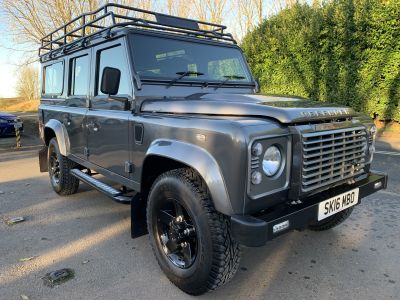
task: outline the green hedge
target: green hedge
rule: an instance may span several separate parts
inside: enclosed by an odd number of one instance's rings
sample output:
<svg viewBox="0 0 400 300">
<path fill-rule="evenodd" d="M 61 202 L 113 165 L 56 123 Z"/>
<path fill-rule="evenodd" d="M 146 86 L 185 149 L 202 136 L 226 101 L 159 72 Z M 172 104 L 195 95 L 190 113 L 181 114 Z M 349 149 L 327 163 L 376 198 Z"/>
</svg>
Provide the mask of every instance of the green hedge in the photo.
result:
<svg viewBox="0 0 400 300">
<path fill-rule="evenodd" d="M 299 95 L 326 102 L 335 102 L 347 105 L 381 119 L 400 121 L 400 0 L 333 0 L 321 6 L 297 5 L 265 20 L 260 26 L 245 36 L 242 45 L 254 74 L 260 80 L 262 92 L 269 93 Z"/>
</svg>

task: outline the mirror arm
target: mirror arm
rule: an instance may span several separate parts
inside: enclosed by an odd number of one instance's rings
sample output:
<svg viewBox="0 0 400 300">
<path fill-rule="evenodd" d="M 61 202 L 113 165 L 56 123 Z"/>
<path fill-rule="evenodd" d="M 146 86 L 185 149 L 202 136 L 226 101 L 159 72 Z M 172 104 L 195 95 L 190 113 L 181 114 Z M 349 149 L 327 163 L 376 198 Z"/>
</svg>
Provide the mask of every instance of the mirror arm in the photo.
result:
<svg viewBox="0 0 400 300">
<path fill-rule="evenodd" d="M 260 85 L 260 82 L 258 78 L 257 78 L 254 80 L 255 84 L 255 92 L 258 93 L 259 93 L 261 89 Z"/>
<path fill-rule="evenodd" d="M 117 102 L 122 102 L 124 105 L 124 110 L 127 111 L 125 110 L 130 110 L 129 103 L 130 103 L 129 98 L 130 97 L 123 97 L 111 95 L 108 95 L 108 98 L 112 100 L 119 101 Z"/>
</svg>

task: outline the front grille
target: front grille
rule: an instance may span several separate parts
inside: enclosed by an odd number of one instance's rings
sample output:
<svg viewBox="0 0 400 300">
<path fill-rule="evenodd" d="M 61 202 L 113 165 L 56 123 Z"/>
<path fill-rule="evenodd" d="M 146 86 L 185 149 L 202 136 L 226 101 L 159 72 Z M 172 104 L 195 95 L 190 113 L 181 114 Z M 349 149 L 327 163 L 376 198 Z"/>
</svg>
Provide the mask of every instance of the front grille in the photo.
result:
<svg viewBox="0 0 400 300">
<path fill-rule="evenodd" d="M 318 189 L 343 180 L 348 180 L 363 173 L 365 168 L 367 141 L 366 132 L 364 127 L 358 127 L 354 128 L 349 128 L 308 133 L 302 133 L 303 156 L 302 169 L 302 191 L 307 192 Z"/>
</svg>

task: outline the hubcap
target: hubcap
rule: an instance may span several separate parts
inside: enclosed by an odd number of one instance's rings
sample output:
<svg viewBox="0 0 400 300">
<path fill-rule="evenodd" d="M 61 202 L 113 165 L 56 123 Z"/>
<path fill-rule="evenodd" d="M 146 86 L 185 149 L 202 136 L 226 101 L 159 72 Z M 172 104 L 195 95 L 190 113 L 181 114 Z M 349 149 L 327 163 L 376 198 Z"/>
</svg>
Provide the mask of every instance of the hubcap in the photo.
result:
<svg viewBox="0 0 400 300">
<path fill-rule="evenodd" d="M 59 184 L 60 178 L 60 168 L 59 161 L 57 157 L 56 153 L 53 152 L 50 157 L 49 159 L 49 163 L 50 169 L 49 167 L 51 179 L 53 180 L 55 184 Z"/>
<path fill-rule="evenodd" d="M 196 231 L 191 217 L 186 209 L 178 201 L 171 199 L 172 200 L 165 201 L 161 207 L 156 211 L 157 221 L 157 232 L 162 251 L 173 264 L 178 267 L 184 269 L 189 268 L 195 261 L 197 253 L 197 246 L 198 244 Z"/>
</svg>

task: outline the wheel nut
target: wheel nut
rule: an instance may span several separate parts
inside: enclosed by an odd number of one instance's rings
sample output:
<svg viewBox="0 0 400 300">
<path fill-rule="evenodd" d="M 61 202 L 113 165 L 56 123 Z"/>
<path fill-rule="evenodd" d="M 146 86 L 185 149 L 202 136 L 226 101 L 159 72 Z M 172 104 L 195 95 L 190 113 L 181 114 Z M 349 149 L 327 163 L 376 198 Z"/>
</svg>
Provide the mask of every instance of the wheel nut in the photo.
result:
<svg viewBox="0 0 400 300">
<path fill-rule="evenodd" d="M 182 232 L 187 236 L 191 235 L 194 231 L 194 229 L 192 228 L 187 228 Z"/>
<path fill-rule="evenodd" d="M 160 237 L 162 244 L 164 245 L 168 242 L 168 238 L 166 234 L 162 234 Z"/>
</svg>

